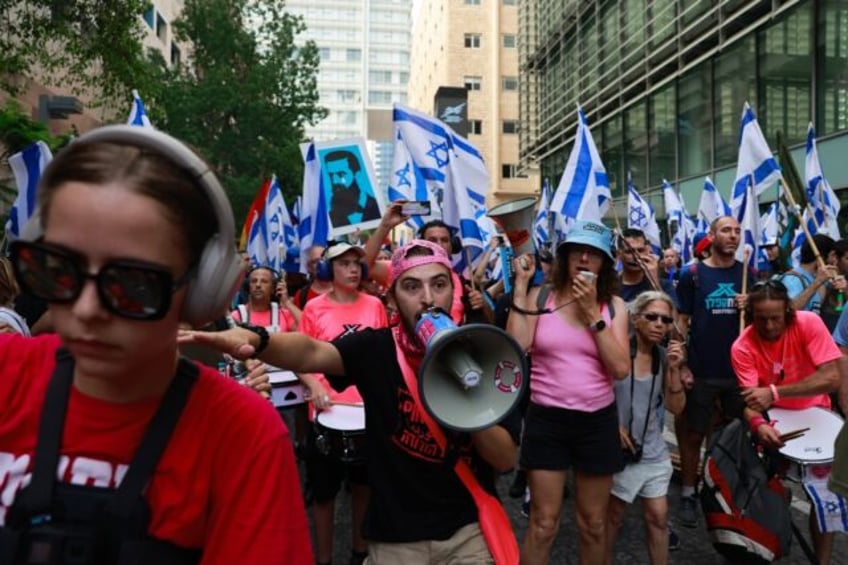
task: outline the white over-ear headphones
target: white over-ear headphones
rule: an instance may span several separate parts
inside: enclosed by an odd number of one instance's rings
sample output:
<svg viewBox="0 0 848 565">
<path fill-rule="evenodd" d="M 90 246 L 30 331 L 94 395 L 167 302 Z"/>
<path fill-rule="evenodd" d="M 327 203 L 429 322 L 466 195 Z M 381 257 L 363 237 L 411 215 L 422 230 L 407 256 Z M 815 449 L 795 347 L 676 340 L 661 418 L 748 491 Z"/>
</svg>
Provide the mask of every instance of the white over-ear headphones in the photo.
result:
<svg viewBox="0 0 848 565">
<path fill-rule="evenodd" d="M 200 327 L 221 316 L 228 307 L 242 277 L 241 261 L 236 250 L 234 237 L 235 229 L 231 206 L 223 189 L 209 166 L 190 149 L 174 137 L 154 129 L 124 125 L 110 125 L 90 131 L 73 141 L 74 145 L 82 143 L 113 143 L 133 146 L 154 152 L 188 173 L 194 180 L 196 185 L 210 202 L 216 218 L 216 232 L 205 245 L 188 286 L 180 318 L 195 327 Z M 34 240 L 44 235 L 37 210 L 23 230 L 24 239 Z"/>
</svg>

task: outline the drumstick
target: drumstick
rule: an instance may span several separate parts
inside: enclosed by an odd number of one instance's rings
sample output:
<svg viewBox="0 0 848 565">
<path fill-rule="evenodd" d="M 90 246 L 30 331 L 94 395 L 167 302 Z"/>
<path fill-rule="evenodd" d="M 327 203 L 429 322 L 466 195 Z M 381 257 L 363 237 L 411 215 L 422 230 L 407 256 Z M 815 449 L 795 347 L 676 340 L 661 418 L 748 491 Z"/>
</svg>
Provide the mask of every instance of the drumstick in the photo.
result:
<svg viewBox="0 0 848 565">
<path fill-rule="evenodd" d="M 341 406 L 358 407 L 362 407 L 363 403 L 350 402 L 340 401 L 331 401 L 332 406 L 333 405 Z"/>
<path fill-rule="evenodd" d="M 791 431 L 780 435 L 780 440 L 785 442 L 794 439 L 796 439 L 804 435 L 806 431 L 808 431 L 811 429 L 809 427 Z"/>
</svg>

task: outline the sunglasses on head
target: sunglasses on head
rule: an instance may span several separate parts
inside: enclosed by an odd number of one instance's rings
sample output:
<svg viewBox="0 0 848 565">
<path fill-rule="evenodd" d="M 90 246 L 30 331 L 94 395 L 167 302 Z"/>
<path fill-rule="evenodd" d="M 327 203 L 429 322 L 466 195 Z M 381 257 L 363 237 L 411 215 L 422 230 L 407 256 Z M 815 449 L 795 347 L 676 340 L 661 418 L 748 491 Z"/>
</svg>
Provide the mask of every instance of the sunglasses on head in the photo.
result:
<svg viewBox="0 0 848 565">
<path fill-rule="evenodd" d="M 639 315 L 650 322 L 654 322 L 660 319 L 664 324 L 668 325 L 673 322 L 673 318 L 669 316 L 663 315 L 656 313 L 645 313 Z"/>
<path fill-rule="evenodd" d="M 95 281 L 99 298 L 104 308 L 117 316 L 138 320 L 154 320 L 163 318 L 169 309 L 172 294 L 189 280 L 190 271 L 176 280 L 164 266 L 144 262 L 129 260 L 116 260 L 105 263 L 95 275 L 84 270 L 85 259 L 77 253 L 62 247 L 41 242 L 15 241 L 10 246 L 12 267 L 19 282 L 32 295 L 47 302 L 62 304 L 72 303 L 78 299 L 88 279 Z"/>
<path fill-rule="evenodd" d="M 752 292 L 761 290 L 766 288 L 778 291 L 784 293 L 788 293 L 788 290 L 784 284 L 779 280 L 770 278 L 765 280 L 756 282 L 752 287 Z"/>
</svg>

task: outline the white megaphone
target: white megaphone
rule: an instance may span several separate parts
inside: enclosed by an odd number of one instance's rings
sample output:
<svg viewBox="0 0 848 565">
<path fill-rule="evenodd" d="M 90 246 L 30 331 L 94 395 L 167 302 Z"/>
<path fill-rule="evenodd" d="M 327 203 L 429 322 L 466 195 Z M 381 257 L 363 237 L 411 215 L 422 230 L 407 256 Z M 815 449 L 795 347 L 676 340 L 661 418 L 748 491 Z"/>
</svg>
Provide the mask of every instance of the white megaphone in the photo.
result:
<svg viewBox="0 0 848 565">
<path fill-rule="evenodd" d="M 457 327 L 447 313 L 440 309 L 431 309 L 426 311 L 416 325 L 416 334 L 427 349 L 418 372 L 419 394 L 425 409 L 438 423 L 448 429 L 469 432 L 486 428 L 497 423 L 515 407 L 527 385 L 527 371 L 524 353 L 514 339 L 498 327 L 486 324 L 473 324 Z"/>
</svg>

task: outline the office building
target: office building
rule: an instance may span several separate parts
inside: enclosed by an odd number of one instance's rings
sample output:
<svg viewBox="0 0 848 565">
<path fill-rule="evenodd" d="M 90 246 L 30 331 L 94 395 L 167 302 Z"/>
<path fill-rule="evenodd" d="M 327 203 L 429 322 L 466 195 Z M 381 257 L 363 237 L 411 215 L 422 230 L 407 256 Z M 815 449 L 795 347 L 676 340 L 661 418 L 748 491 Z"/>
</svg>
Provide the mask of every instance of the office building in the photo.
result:
<svg viewBox="0 0 848 565">
<path fill-rule="evenodd" d="M 531 169 L 519 170 L 519 133 L 523 124 L 519 121 L 518 0 L 428 0 L 420 3 L 415 16 L 409 94 L 409 103 L 413 107 L 429 114 L 434 113 L 434 97 L 439 87 L 466 87 L 468 96 L 467 112 L 469 139 L 482 153 L 490 174 L 489 205 L 538 191 L 538 176 Z"/>
<path fill-rule="evenodd" d="M 362 136 L 369 140 L 369 150 L 375 164 L 378 186 L 385 190 L 389 179 L 391 160 L 384 157 L 386 153 L 391 154 L 391 107 L 394 102 L 406 103 L 409 72 L 411 17 L 412 0 L 289 0 L 286 5 L 289 12 L 303 16 L 307 28 L 297 41 L 313 40 L 318 45 L 321 61 L 318 76 L 319 104 L 329 110 L 328 116 L 317 125 L 306 130 L 307 137 L 320 141 Z"/>
<path fill-rule="evenodd" d="M 625 195 L 626 174 L 629 170 L 640 193 L 650 193 L 655 208 L 663 216 L 661 185 L 663 177 L 680 186 L 690 213 L 695 211 L 705 176 L 710 175 L 727 198 L 735 174 L 740 122 L 744 101 L 750 102 L 771 148 L 777 150 L 776 131 L 783 131 L 802 176 L 806 126 L 812 121 L 819 137 L 818 146 L 824 172 L 834 189 L 848 187 L 848 103 L 848 3 L 844 0 L 734 0 L 717 3 L 709 0 L 522 0 L 519 31 L 521 70 L 521 156 L 523 165 L 539 164 L 543 175 L 559 180 L 572 145 L 577 121 L 576 104 L 582 104 L 608 173 L 614 197 Z"/>
</svg>

